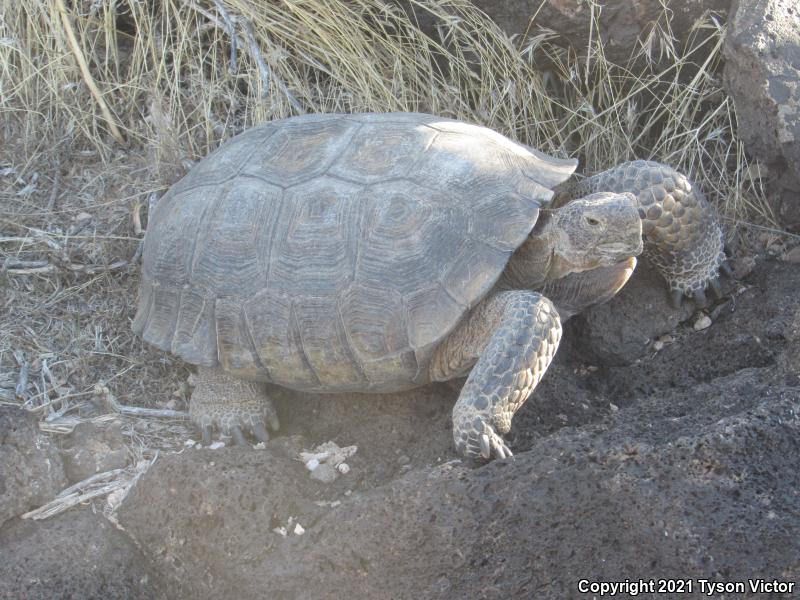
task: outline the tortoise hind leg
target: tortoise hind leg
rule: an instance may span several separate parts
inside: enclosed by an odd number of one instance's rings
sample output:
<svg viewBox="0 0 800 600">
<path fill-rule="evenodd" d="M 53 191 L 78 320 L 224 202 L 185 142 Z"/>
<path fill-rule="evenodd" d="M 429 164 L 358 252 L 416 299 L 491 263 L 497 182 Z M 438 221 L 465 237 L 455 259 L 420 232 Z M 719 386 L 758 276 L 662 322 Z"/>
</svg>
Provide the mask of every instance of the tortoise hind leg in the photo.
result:
<svg viewBox="0 0 800 600">
<path fill-rule="evenodd" d="M 469 317 L 445 340 L 437 351 L 431 369 L 431 379 L 442 381 L 457 377 L 474 365 L 453 409 L 453 433 L 457 451 L 468 456 L 489 458 L 493 455 L 502 458 L 512 455 L 501 436 L 509 431 L 513 415 L 527 399 L 544 374 L 554 355 L 561 337 L 561 325 L 557 311 L 549 300 L 536 292 L 524 291 L 508 291 L 491 295 L 474 309 Z"/>
<path fill-rule="evenodd" d="M 643 227 L 644 253 L 668 282 L 673 305 L 679 305 L 684 296 L 691 297 L 701 306 L 706 302 L 705 292 L 708 288 L 715 295 L 720 295 L 719 274 L 730 272 L 723 251 L 723 234 L 715 213 L 699 189 L 686 176 L 666 165 L 650 161 L 639 160 L 624 163 L 565 188 L 565 196 L 574 198 L 597 191 L 618 192 L 630 192 L 636 197 Z"/>
<path fill-rule="evenodd" d="M 192 376 L 190 382 L 195 386 L 191 399 L 189 409 L 191 419 L 201 431 L 204 445 L 210 445 L 213 429 L 217 428 L 227 435 L 232 435 L 237 445 L 245 445 L 243 430 L 251 433 L 259 440 L 265 442 L 269 439 L 265 424 L 275 431 L 279 428 L 278 416 L 271 401 L 267 396 L 263 385 L 243 380 L 232 376 L 221 369 L 198 367 L 196 375 Z"/>
</svg>

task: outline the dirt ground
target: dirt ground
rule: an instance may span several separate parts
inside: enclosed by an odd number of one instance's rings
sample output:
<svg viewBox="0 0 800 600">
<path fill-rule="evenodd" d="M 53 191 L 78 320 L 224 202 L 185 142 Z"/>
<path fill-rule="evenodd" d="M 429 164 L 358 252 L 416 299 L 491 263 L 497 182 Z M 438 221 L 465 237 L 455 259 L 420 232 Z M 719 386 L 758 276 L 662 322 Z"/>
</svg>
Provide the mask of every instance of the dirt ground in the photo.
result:
<svg viewBox="0 0 800 600">
<path fill-rule="evenodd" d="M 197 435 L 184 420 L 120 413 L 118 405 L 180 411 L 187 409 L 189 367 L 144 345 L 129 332 L 138 282 L 137 249 L 142 236 L 135 216 L 151 192 L 126 158 L 113 178 L 86 164 L 81 178 L 40 167 L 33 190 L 17 195 L 32 183 L 7 167 L 2 180 L 14 218 L 4 217 L 5 236 L 27 238 L 18 253 L 4 255 L 1 368 L 4 406 L 33 408 L 32 426 L 15 434 L 50 453 L 7 459 L 30 465 L 42 460 L 63 470 L 49 490 L 14 492 L 26 503 L 13 514 L 37 508 L 64 487 L 104 470 L 115 475 L 79 489 L 86 494 L 107 484 L 109 492 L 42 522 L 9 518 L 0 529 L 3 595 L 45 597 L 65 588 L 64 597 L 242 597 L 325 598 L 332 594 L 374 598 L 559 597 L 573 595 L 577 580 L 677 576 L 726 580 L 753 576 L 798 581 L 798 455 L 798 271 L 793 248 L 780 242 L 756 260 L 740 255 L 735 261 L 739 278 L 729 282 L 723 300 L 702 310 L 670 308 L 659 278 L 644 267 L 615 300 L 569 322 L 559 355 L 532 398 L 517 415 L 508 440 L 516 458 L 483 465 L 462 462 L 453 449 L 450 414 L 459 382 L 389 396 L 311 395 L 273 389 L 283 428 L 264 448 L 197 449 L 186 444 Z M 350 470 L 329 483 L 313 480 L 298 454 L 330 441 L 358 449 L 346 462 Z M 62 568 L 64 548 L 77 540 L 89 549 L 81 562 Z M 107 528 L 101 512 L 118 522 L 123 529 Z M 711 317 L 709 328 L 694 327 L 702 316 Z M 4 447 L 26 447 L 7 436 Z M 36 433 L 40 416 L 46 433 Z M 18 387 L 26 364 L 27 382 Z"/>
</svg>

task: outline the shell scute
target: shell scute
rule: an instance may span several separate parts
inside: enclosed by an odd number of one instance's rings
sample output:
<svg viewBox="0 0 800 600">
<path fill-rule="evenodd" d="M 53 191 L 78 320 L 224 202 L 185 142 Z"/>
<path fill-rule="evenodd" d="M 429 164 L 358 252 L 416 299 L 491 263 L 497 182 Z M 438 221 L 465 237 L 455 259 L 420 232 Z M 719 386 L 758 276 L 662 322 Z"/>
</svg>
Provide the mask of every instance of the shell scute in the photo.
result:
<svg viewBox="0 0 800 600">
<path fill-rule="evenodd" d="M 334 117 L 306 122 L 285 123 L 263 144 L 254 145 L 242 168 L 240 173 L 263 179 L 268 182 L 286 187 L 313 180 L 325 173 L 332 163 L 348 146 L 353 133 L 359 128 L 358 124 Z"/>
<path fill-rule="evenodd" d="M 450 252 L 461 243 L 467 231 L 468 221 L 461 208 L 452 196 L 408 181 L 401 180 L 378 184 L 366 188 L 361 195 L 364 221 L 361 231 L 362 238 L 356 275 L 358 281 L 377 289 L 389 287 L 403 294 L 420 289 L 430 282 L 439 279 L 446 266 Z"/>
<path fill-rule="evenodd" d="M 462 306 L 471 308 L 491 289 L 510 258 L 511 252 L 494 249 L 481 242 L 472 240 L 463 245 L 460 249 L 448 263 L 449 267 L 444 275 L 443 284 L 449 295 Z"/>
<path fill-rule="evenodd" d="M 348 286 L 353 279 L 363 211 L 357 198 L 360 186 L 336 180 L 329 177 L 320 177 L 286 190 L 280 214 L 276 219 L 271 247 L 268 258 L 270 264 L 267 286 L 277 293 L 294 294 L 302 293 L 332 295 Z"/>
<path fill-rule="evenodd" d="M 134 329 L 150 342 L 199 365 L 220 366 L 243 377 L 271 381 L 294 389 L 326 391 L 403 389 L 427 381 L 427 365 L 434 348 L 492 288 L 514 250 L 524 241 L 535 223 L 540 205 L 552 198 L 550 187 L 568 177 L 575 162 L 553 159 L 478 126 L 420 114 L 302 116 L 256 127 L 226 143 L 202 162 L 165 196 L 154 212 L 145 243 L 143 277 Z"/>
<path fill-rule="evenodd" d="M 281 188 L 246 178 L 240 178 L 234 183 L 225 184 L 217 193 L 215 200 L 203 217 L 204 223 L 198 228 L 196 246 L 191 267 L 191 280 L 192 288 L 207 295 L 248 297 L 262 288 L 266 283 L 266 265 L 263 258 L 269 247 L 271 226 L 280 207 L 283 192 Z"/>
<path fill-rule="evenodd" d="M 329 170 L 330 174 L 343 179 L 365 184 L 377 183 L 408 176 L 412 166 L 420 157 L 421 151 L 427 147 L 436 135 L 436 131 L 421 124 L 413 127 L 401 128 L 391 128 L 381 123 L 365 123 L 354 135 L 342 154 Z"/>
</svg>

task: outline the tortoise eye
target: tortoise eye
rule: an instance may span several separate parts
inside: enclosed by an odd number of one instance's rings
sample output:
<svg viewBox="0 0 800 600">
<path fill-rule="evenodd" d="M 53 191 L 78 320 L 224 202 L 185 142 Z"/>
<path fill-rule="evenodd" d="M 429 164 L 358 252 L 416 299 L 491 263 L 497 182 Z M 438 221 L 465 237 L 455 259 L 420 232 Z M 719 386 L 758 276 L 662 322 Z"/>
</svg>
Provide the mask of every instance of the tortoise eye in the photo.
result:
<svg viewBox="0 0 800 600">
<path fill-rule="evenodd" d="M 586 220 L 586 221 L 589 225 L 594 226 L 598 226 L 600 225 L 600 221 L 593 217 L 587 215 Z"/>
</svg>

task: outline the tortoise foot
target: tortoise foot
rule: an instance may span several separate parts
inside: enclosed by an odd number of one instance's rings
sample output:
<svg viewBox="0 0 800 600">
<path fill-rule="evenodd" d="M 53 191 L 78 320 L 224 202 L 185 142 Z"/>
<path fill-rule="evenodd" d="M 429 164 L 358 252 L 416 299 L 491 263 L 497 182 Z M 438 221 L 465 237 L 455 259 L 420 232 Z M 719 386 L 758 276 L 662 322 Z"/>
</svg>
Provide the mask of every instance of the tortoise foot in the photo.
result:
<svg viewBox="0 0 800 600">
<path fill-rule="evenodd" d="M 193 378 L 196 386 L 191 399 L 189 412 L 192 420 L 202 435 L 202 444 L 207 446 L 211 443 L 215 429 L 227 436 L 231 436 L 237 446 L 247 445 L 245 434 L 249 434 L 261 442 L 267 442 L 269 438 L 267 427 L 275 431 L 279 429 L 279 421 L 274 406 L 266 395 L 262 386 L 256 383 L 239 380 L 219 370 L 210 370 L 199 368 L 197 377 Z"/>
<path fill-rule="evenodd" d="M 471 458 L 490 460 L 494 458 L 502 459 L 513 456 L 513 453 L 500 435 L 495 431 L 493 427 L 481 419 L 479 424 L 464 435 L 460 437 L 456 445 L 458 453 Z"/>
<path fill-rule="evenodd" d="M 713 260 L 703 276 L 697 277 L 688 285 L 682 281 L 670 280 L 670 300 L 673 308 L 680 308 L 685 298 L 692 299 L 697 309 L 707 306 L 707 292 L 716 300 L 722 299 L 724 293 L 721 279 L 723 275 L 730 279 L 732 278 L 732 269 L 723 255 Z"/>
<path fill-rule="evenodd" d="M 554 355 L 561 336 L 561 326 L 558 314 L 552 303 L 537 292 L 511 291 L 494 294 L 473 314 L 460 333 L 456 330 L 445 351 L 451 358 L 461 356 L 460 343 L 463 339 L 474 341 L 481 333 L 489 335 L 489 339 L 471 372 L 453 409 L 453 436 L 458 452 L 472 458 L 506 458 L 514 455 L 499 434 L 510 431 L 513 416 L 526 400 L 544 374 Z"/>
</svg>

